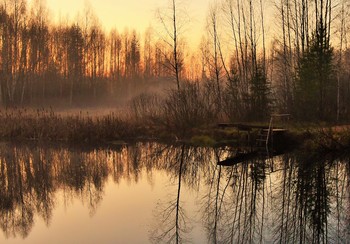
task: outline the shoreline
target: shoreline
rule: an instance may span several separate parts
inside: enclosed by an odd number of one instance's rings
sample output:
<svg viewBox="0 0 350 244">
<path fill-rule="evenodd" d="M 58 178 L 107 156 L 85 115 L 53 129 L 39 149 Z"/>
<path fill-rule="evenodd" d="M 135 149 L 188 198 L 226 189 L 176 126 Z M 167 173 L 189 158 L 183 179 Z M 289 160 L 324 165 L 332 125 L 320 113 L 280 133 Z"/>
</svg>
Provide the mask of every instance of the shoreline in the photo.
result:
<svg viewBox="0 0 350 244">
<path fill-rule="evenodd" d="M 82 112 L 70 115 L 63 115 L 50 110 L 40 109 L 34 110 L 18 110 L 5 110 L 0 111 L 0 139 L 2 142 L 39 143 L 55 143 L 71 145 L 76 144 L 101 146 L 105 145 L 110 146 L 119 146 L 127 143 L 149 141 L 171 144 L 183 143 L 194 146 L 218 147 L 223 146 L 251 147 L 255 142 L 259 132 L 258 129 L 253 129 L 247 133 L 235 129 L 219 128 L 216 124 L 198 127 L 178 128 L 175 124 L 164 121 L 141 120 L 127 114 L 120 115 L 112 112 L 109 114 L 98 116 L 92 116 Z M 296 123 L 289 123 L 287 132 L 273 144 L 284 149 L 304 148 L 305 149 L 319 152 L 344 151 L 350 149 L 350 126 L 337 126 L 313 125 L 301 126 Z"/>
</svg>

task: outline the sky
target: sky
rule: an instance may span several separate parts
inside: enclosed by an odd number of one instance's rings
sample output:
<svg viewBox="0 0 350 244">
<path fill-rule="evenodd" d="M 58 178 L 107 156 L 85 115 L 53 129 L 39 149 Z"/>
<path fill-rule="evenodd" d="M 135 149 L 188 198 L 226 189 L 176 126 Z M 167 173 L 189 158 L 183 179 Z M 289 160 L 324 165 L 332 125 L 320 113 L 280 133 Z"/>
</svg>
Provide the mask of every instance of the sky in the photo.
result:
<svg viewBox="0 0 350 244">
<path fill-rule="evenodd" d="M 125 28 L 134 29 L 142 33 L 151 25 L 154 26 L 158 24 L 155 18 L 157 9 L 163 9 L 167 6 L 168 0 L 46 0 L 46 4 L 53 18 L 57 20 L 60 18 L 73 20 L 77 19 L 78 13 L 83 14 L 86 5 L 90 5 L 94 11 L 105 31 L 109 31 L 114 27 L 122 32 Z M 190 20 L 190 23 L 186 35 L 191 40 L 186 40 L 192 44 L 199 42 L 203 30 L 205 25 L 205 17 L 208 11 L 209 3 L 216 0 L 180 0 L 178 4 L 185 8 Z"/>
</svg>

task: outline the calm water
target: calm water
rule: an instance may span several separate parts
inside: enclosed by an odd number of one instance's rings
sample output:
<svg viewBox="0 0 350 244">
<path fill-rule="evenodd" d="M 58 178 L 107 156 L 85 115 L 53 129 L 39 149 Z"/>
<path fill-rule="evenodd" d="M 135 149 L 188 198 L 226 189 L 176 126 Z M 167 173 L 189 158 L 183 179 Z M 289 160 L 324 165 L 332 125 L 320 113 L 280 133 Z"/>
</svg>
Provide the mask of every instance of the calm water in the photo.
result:
<svg viewBox="0 0 350 244">
<path fill-rule="evenodd" d="M 284 155 L 267 160 L 259 158 L 232 166 L 217 166 L 217 161 L 222 160 L 235 153 L 233 148 L 218 149 L 172 146 L 153 143 L 142 143 L 111 150 L 87 150 L 58 147 L 23 146 L 6 144 L 0 144 L 0 243 L 185 243 L 346 243 L 350 238 L 350 198 L 349 194 L 350 176 L 349 158 L 336 159 L 329 157 L 313 157 L 306 153 Z"/>
</svg>

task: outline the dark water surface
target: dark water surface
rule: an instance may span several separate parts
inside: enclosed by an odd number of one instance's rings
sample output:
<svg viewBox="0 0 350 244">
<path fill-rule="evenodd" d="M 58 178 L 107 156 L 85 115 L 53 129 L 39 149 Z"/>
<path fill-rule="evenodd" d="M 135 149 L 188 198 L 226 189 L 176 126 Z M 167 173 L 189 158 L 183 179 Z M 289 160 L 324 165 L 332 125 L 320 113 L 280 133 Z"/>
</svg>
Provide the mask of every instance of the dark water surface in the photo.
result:
<svg viewBox="0 0 350 244">
<path fill-rule="evenodd" d="M 0 243 L 206 243 L 347 243 L 350 238 L 350 199 L 349 195 L 350 175 L 349 157 L 345 157 L 340 159 L 328 156 L 310 156 L 310 152 L 288 154 L 268 159 L 258 158 L 231 166 L 218 166 L 217 162 L 235 154 L 234 148 L 215 149 L 207 148 L 195 148 L 181 145 L 173 146 L 151 143 L 140 143 L 115 149 L 69 149 L 57 146 L 50 147 L 6 144 L 0 144 Z"/>
</svg>

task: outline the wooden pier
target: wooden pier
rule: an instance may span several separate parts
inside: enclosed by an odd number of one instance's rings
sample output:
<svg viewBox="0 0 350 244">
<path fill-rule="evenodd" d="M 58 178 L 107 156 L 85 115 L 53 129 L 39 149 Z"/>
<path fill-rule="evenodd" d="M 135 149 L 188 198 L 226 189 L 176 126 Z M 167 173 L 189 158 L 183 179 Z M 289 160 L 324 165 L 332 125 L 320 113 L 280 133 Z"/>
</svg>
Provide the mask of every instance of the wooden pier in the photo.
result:
<svg viewBox="0 0 350 244">
<path fill-rule="evenodd" d="M 227 159 L 217 163 L 220 165 L 230 165 L 238 163 L 247 160 L 251 159 L 253 157 L 259 156 L 263 156 L 268 158 L 275 154 L 274 147 L 274 140 L 283 135 L 288 130 L 284 128 L 274 128 L 274 118 L 289 117 L 289 114 L 276 114 L 272 115 L 268 126 L 263 126 L 246 124 L 238 123 L 222 123 L 218 124 L 218 127 L 223 128 L 235 128 L 239 130 L 239 131 L 243 131 L 248 133 L 248 142 L 251 146 L 250 152 L 242 153 L 237 154 L 235 157 Z M 258 133 L 255 139 L 255 143 L 251 141 L 251 137 L 250 133 L 254 130 L 258 130 Z"/>
<path fill-rule="evenodd" d="M 221 128 L 236 128 L 241 131 L 247 131 L 248 133 L 254 129 L 258 129 L 259 131 L 258 138 L 256 139 L 258 144 L 262 142 L 265 142 L 266 147 L 268 147 L 270 140 L 273 140 L 273 135 L 276 134 L 281 134 L 287 131 L 286 129 L 282 128 L 274 128 L 274 119 L 279 118 L 285 118 L 283 117 L 289 118 L 291 114 L 272 114 L 270 120 L 269 125 L 267 126 L 252 125 L 248 124 L 236 123 L 220 123 L 217 125 Z"/>
</svg>

